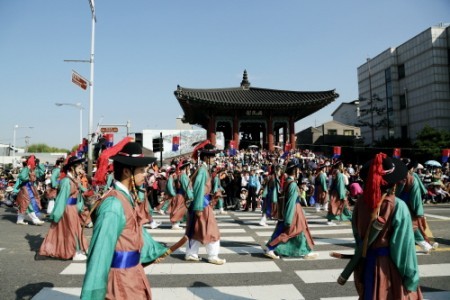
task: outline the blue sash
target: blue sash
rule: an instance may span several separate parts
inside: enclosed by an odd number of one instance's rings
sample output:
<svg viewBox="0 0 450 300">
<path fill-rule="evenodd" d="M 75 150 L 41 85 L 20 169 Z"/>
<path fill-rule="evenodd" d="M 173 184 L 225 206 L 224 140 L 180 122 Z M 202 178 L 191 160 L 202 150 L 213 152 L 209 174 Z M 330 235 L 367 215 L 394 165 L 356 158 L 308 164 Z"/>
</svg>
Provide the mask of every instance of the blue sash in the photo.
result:
<svg viewBox="0 0 450 300">
<path fill-rule="evenodd" d="M 136 251 L 114 251 L 113 258 L 111 265 L 112 268 L 130 268 L 135 266 L 139 264 L 140 259 L 140 255 L 139 251 L 135 250 Z"/>
<path fill-rule="evenodd" d="M 77 203 L 77 198 L 76 198 L 70 197 L 72 198 L 68 198 L 67 201 L 67 205 L 76 205 Z"/>
<path fill-rule="evenodd" d="M 184 196 L 185 194 L 184 190 L 182 189 L 177 189 L 176 194 L 179 194 Z"/>
<path fill-rule="evenodd" d="M 374 276 L 377 258 L 377 257 L 382 256 L 386 256 L 390 255 L 390 251 L 388 247 L 384 247 L 380 248 L 370 249 L 367 252 L 365 265 L 364 272 L 364 299 L 373 299 L 373 294 Z"/>
<path fill-rule="evenodd" d="M 39 207 L 33 191 L 32 189 L 32 185 L 34 185 L 30 182 L 27 182 L 25 186 L 30 199 L 30 203 L 36 215 L 39 217 L 41 216 Z"/>
<path fill-rule="evenodd" d="M 205 197 L 204 198 L 203 207 L 207 207 L 209 205 L 211 198 L 212 197 L 208 194 L 203 196 Z"/>
</svg>

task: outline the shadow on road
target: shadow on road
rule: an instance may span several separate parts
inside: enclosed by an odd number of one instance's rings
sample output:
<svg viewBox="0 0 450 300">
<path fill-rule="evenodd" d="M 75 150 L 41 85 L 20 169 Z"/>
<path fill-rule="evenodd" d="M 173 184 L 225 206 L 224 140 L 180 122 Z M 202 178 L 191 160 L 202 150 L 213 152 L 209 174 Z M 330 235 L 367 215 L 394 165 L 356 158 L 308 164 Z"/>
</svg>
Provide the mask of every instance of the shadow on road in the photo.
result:
<svg viewBox="0 0 450 300">
<path fill-rule="evenodd" d="M 226 300 L 252 300 L 255 298 L 250 298 L 233 295 L 228 294 L 222 292 L 203 282 L 202 282 L 197 281 L 192 284 L 192 286 L 187 288 L 192 292 L 192 294 L 201 299 L 205 299 Z M 202 289 L 203 286 L 206 289 Z"/>
<path fill-rule="evenodd" d="M 46 287 L 54 287 L 53 283 L 47 282 L 39 282 L 37 283 L 31 283 L 24 286 L 16 290 L 16 300 L 28 300 L 32 298 L 35 295 L 42 289 Z"/>
</svg>

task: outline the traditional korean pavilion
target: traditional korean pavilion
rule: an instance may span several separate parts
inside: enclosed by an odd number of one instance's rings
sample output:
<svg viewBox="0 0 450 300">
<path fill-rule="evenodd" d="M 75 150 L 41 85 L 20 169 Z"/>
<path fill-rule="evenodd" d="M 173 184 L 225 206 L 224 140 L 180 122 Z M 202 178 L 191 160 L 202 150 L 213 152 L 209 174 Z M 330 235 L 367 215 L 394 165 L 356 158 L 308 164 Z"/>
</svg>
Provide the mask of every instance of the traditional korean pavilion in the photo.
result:
<svg viewBox="0 0 450 300">
<path fill-rule="evenodd" d="M 178 86 L 174 93 L 184 112 L 183 122 L 199 126 L 207 130 L 207 136 L 212 144 L 216 144 L 216 132 L 223 132 L 227 148 L 231 140 L 241 149 L 253 144 L 273 151 L 276 146 L 283 146 L 288 143 L 295 149 L 295 122 L 300 120 L 318 111 L 339 97 L 335 90 L 321 91 L 290 91 L 251 87 L 246 70 L 244 70 L 243 79 L 239 87 L 206 89 L 197 89 Z"/>
</svg>

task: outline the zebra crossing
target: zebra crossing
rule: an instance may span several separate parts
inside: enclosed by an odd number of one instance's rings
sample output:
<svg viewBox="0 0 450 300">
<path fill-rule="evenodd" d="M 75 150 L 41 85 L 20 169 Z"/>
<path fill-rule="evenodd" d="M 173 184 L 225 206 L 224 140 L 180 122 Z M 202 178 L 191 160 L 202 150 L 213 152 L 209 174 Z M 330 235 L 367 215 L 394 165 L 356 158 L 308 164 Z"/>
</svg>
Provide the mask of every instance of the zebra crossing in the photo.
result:
<svg viewBox="0 0 450 300">
<path fill-rule="evenodd" d="M 305 210 L 310 230 L 316 245 L 314 251 L 319 253 L 319 257 L 313 261 L 300 258 L 282 258 L 278 260 L 271 260 L 264 256 L 264 245 L 273 232 L 276 224 L 272 221 L 267 227 L 259 226 L 260 213 L 239 211 L 216 216 L 221 234 L 221 256 L 227 259 L 227 264 L 219 266 L 204 262 L 187 262 L 183 260 L 186 249 L 186 244 L 161 263 L 151 265 L 145 268 L 145 272 L 149 277 L 152 288 L 153 299 L 237 299 L 253 299 L 270 300 L 285 299 L 300 300 L 304 299 L 343 300 L 357 299 L 356 292 L 353 288 L 350 294 L 343 297 L 327 297 L 330 293 L 320 295 L 322 291 L 333 290 L 340 291 L 336 281 L 346 263 L 329 256 L 329 252 L 334 251 L 352 255 L 354 242 L 350 222 L 343 222 L 334 226 L 327 225 L 322 213 L 317 214 L 310 210 Z M 227 276 L 235 278 L 262 277 L 271 277 L 270 284 L 244 281 L 239 284 L 228 285 L 224 284 L 200 285 L 177 283 L 171 286 L 156 285 L 152 282 L 161 282 L 167 278 L 204 278 L 212 279 Z M 154 215 L 154 219 L 163 223 L 158 229 L 147 229 L 156 241 L 170 245 L 176 242 L 184 234 L 184 230 L 171 230 L 168 215 Z M 81 292 L 81 287 L 60 287 L 44 288 L 31 299 L 35 300 L 78 299 Z M 450 263 L 441 264 L 419 264 L 420 278 L 435 277 L 450 277 Z M 61 271 L 58 276 L 78 276 L 82 278 L 86 270 L 86 263 L 69 262 L 66 268 Z M 450 291 L 424 291 L 424 297 L 431 300 L 450 299 Z M 320 289 L 313 294 L 302 288 L 312 284 L 320 284 Z M 206 249 L 201 246 L 199 256 L 206 259 Z M 286 263 L 292 268 L 293 272 L 284 268 Z M 288 275 L 292 279 L 288 284 L 285 279 Z M 353 282 L 353 275 L 348 279 Z"/>
</svg>

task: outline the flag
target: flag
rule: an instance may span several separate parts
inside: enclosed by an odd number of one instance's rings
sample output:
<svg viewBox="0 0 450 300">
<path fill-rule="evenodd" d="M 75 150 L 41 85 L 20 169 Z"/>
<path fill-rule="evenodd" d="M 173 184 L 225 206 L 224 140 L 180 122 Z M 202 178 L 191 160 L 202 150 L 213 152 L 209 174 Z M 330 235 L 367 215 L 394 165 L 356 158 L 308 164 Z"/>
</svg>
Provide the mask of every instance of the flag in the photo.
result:
<svg viewBox="0 0 450 300">
<path fill-rule="evenodd" d="M 237 151 L 236 150 L 237 146 L 236 148 L 236 141 L 232 140 L 231 140 L 229 144 L 229 155 L 231 156 L 235 156 Z"/>
<path fill-rule="evenodd" d="M 398 159 L 401 157 L 401 149 L 399 148 L 395 148 L 393 149 L 393 153 L 392 157 Z"/>
<path fill-rule="evenodd" d="M 442 162 L 445 163 L 447 162 L 450 155 L 450 149 L 443 149 L 442 152 Z"/>
<path fill-rule="evenodd" d="M 173 136 L 172 139 L 172 151 L 175 152 L 179 150 L 180 141 L 180 137 L 178 136 Z"/>
<path fill-rule="evenodd" d="M 341 155 L 341 147 L 337 146 L 334 146 L 333 149 L 333 154 L 332 159 L 335 159 L 340 157 Z"/>
</svg>

